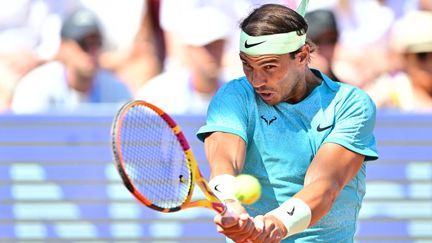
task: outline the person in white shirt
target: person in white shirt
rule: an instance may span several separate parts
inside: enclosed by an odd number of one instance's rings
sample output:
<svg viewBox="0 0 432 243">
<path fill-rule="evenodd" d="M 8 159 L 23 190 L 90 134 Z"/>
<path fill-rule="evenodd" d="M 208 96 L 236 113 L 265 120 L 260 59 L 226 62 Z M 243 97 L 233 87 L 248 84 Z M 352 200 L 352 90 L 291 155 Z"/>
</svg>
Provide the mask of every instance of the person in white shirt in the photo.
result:
<svg viewBox="0 0 432 243">
<path fill-rule="evenodd" d="M 48 62 L 34 69 L 22 78 L 17 85 L 13 96 L 11 108 L 14 113 L 34 113 L 48 111 L 55 109 L 60 109 L 71 110 L 79 108 L 79 105 L 93 103 L 115 103 L 129 100 L 131 95 L 126 85 L 113 74 L 99 67 L 98 60 L 102 45 L 102 35 L 99 26 L 98 20 L 95 14 L 87 9 L 79 9 L 67 18 L 62 25 L 61 34 L 61 42 L 57 56 L 55 61 Z"/>
<path fill-rule="evenodd" d="M 221 84 L 225 81 L 221 74 L 222 62 L 226 40 L 231 28 L 230 23 L 226 15 L 216 8 L 208 6 L 204 6 L 193 9 L 185 20 L 183 28 L 179 29 L 180 42 L 185 44 L 185 51 L 184 55 L 185 61 L 185 65 L 173 65 L 169 67 L 163 72 L 147 82 L 137 91 L 135 98 L 150 102 L 158 106 L 170 114 L 205 114 L 210 100 Z"/>
<path fill-rule="evenodd" d="M 392 30 L 391 39 L 391 49 L 392 51 L 390 59 L 395 63 L 393 69 L 388 72 L 383 74 L 370 85 L 365 88 L 375 102 L 378 108 L 385 109 L 396 110 L 406 112 L 432 112 L 432 32 L 428 30 L 432 29 L 432 13 L 429 11 L 412 11 L 396 22 Z"/>
</svg>

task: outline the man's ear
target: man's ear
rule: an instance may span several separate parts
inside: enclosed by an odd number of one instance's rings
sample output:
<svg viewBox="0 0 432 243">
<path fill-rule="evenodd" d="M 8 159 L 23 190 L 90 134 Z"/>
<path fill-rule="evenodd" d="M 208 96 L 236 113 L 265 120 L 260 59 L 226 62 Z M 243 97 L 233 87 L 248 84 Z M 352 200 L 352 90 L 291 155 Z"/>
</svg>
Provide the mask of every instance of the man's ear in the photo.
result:
<svg viewBox="0 0 432 243">
<path fill-rule="evenodd" d="M 309 45 L 305 44 L 307 45 L 303 45 L 303 47 L 301 47 L 300 51 L 297 55 L 297 57 L 301 63 L 308 62 L 309 62 L 310 56 L 310 49 Z"/>
</svg>

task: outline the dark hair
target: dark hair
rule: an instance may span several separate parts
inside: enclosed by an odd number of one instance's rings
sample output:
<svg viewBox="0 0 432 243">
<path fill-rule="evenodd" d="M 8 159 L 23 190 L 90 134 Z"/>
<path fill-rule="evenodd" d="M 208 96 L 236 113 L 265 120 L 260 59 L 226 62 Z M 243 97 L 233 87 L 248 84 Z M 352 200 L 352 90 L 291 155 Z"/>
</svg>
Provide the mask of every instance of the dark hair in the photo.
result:
<svg viewBox="0 0 432 243">
<path fill-rule="evenodd" d="M 295 11 L 283 5 L 275 4 L 265 4 L 255 9 L 241 22 L 240 26 L 241 30 L 251 36 L 255 36 L 285 33 L 296 31 L 298 35 L 302 35 L 306 33 L 308 28 L 308 24 L 302 16 Z M 315 51 L 315 46 L 308 38 L 305 43 L 311 46 L 311 52 Z M 300 50 L 295 50 L 297 51 L 291 52 L 291 56 L 294 57 Z"/>
<path fill-rule="evenodd" d="M 421 62 L 425 62 L 427 58 L 428 54 L 428 52 L 418 52 L 420 53 L 416 53 L 417 59 L 421 61 Z"/>
</svg>

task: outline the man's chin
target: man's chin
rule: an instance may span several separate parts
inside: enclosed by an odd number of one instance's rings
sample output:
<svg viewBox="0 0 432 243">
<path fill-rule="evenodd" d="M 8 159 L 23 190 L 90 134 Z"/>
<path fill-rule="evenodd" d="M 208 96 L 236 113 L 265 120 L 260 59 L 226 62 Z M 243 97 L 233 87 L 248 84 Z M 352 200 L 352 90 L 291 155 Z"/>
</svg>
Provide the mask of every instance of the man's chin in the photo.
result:
<svg viewBox="0 0 432 243">
<path fill-rule="evenodd" d="M 85 70 L 80 70 L 77 72 L 77 76 L 81 78 L 79 79 L 86 79 L 84 80 L 93 79 L 93 77 L 94 77 L 96 73 L 96 69 L 89 69 Z"/>
</svg>

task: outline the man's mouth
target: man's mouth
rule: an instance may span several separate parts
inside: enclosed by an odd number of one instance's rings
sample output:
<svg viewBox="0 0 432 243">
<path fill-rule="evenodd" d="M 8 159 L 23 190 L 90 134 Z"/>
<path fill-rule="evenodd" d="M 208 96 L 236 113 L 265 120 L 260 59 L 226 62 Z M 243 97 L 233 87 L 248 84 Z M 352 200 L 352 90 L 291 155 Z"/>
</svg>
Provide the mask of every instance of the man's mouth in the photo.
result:
<svg viewBox="0 0 432 243">
<path fill-rule="evenodd" d="M 268 92 L 258 92 L 259 96 L 265 101 L 267 101 L 271 100 L 272 96 L 273 98 L 274 93 Z"/>
</svg>

